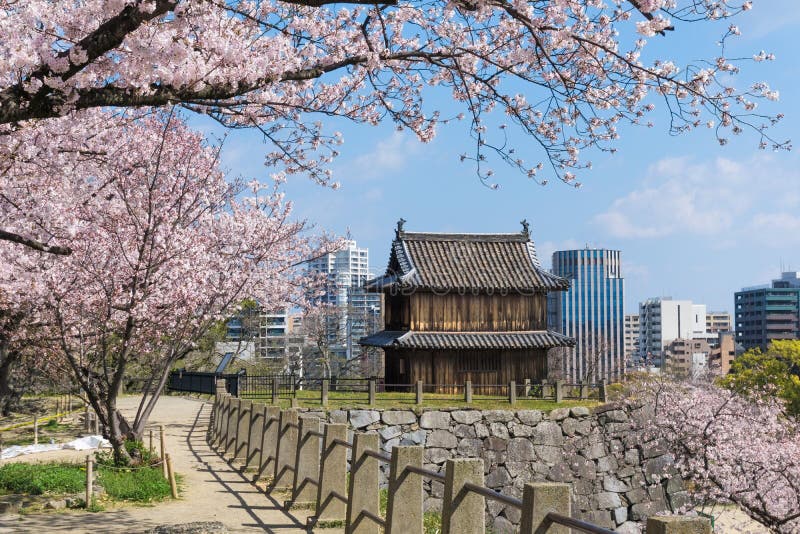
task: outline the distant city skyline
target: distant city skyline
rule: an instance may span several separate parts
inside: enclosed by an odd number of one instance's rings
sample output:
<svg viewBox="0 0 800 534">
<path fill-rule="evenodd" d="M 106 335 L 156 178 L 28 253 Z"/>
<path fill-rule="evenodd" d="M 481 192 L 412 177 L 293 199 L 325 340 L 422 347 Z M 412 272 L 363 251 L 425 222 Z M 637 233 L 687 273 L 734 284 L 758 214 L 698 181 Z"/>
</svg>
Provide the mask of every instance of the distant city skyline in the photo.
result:
<svg viewBox="0 0 800 534">
<path fill-rule="evenodd" d="M 621 250 L 626 281 L 625 313 L 637 313 L 639 301 L 665 296 L 705 303 L 709 310 L 733 312 L 734 293 L 744 287 L 768 283 L 782 271 L 800 269 L 800 155 L 797 151 L 773 153 L 758 150 L 758 134 L 749 130 L 720 147 L 712 130 L 703 128 L 677 136 L 669 136 L 669 117 L 661 102 L 654 98 L 654 128 L 621 126 L 617 155 L 589 151 L 581 155 L 592 161 L 592 169 L 580 172 L 580 190 L 553 180 L 543 188 L 500 163 L 492 166 L 499 190 L 488 189 L 475 175 L 475 167 L 458 156 L 475 148 L 461 123 L 443 126 L 432 142 L 424 144 L 388 123 L 372 128 L 331 120 L 327 126 L 343 133 L 345 142 L 331 168 L 342 187 L 336 192 L 301 176 L 290 176 L 285 187 L 287 198 L 294 202 L 296 217 L 309 219 L 320 230 L 351 236 L 372 252 L 371 271 L 381 272 L 391 244 L 395 222 L 401 217 L 408 219 L 407 229 L 446 232 L 514 232 L 523 218 L 531 222 L 532 235 L 544 267 L 549 268 L 551 251 L 590 247 Z M 740 84 L 765 80 L 780 93 L 780 102 L 759 101 L 758 113 L 783 113 L 786 117 L 769 132 L 776 138 L 797 140 L 800 105 L 800 61 L 794 40 L 800 27 L 800 11 L 791 0 L 758 1 L 746 15 L 701 28 L 678 28 L 683 38 L 662 45 L 656 36 L 650 39 L 653 53 L 683 61 L 719 54 L 716 41 L 733 21 L 743 34 L 725 45 L 729 56 L 749 57 L 763 49 L 776 55 L 776 61 L 745 64 Z M 269 149 L 256 131 L 225 131 L 209 119 L 194 117 L 191 124 L 216 137 L 227 135 L 221 158 L 230 175 L 268 179 L 271 170 L 264 167 L 261 155 Z M 528 140 L 514 139 L 525 160 L 541 159 L 540 148 Z M 496 126 L 506 119 L 501 112 L 486 116 L 487 128 Z M 448 100 L 440 94 L 438 104 L 447 112 Z"/>
</svg>

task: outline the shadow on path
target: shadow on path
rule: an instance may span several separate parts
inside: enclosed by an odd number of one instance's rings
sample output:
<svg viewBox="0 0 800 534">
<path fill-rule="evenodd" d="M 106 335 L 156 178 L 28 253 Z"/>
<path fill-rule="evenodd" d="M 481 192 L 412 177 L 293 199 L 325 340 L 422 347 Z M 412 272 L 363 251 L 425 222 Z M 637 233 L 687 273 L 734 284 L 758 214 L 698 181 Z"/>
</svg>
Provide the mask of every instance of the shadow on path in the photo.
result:
<svg viewBox="0 0 800 534">
<path fill-rule="evenodd" d="M 249 479 L 253 474 L 243 472 L 210 447 L 206 440 L 211 405 L 204 402 L 177 397 L 162 397 L 151 420 L 151 426 L 165 425 L 166 443 L 177 472 L 183 475 L 181 498 L 149 506 L 129 506 L 98 513 L 75 511 L 0 516 L 0 534 L 13 533 L 45 533 L 56 532 L 73 534 L 124 533 L 142 533 L 157 526 L 203 521 L 221 521 L 231 533 L 246 532 L 266 532 L 280 534 L 300 534 L 306 532 L 304 511 L 300 511 L 296 517 L 283 509 L 279 502 L 259 488 Z M 134 406 L 136 399 L 127 399 L 128 403 Z"/>
<path fill-rule="evenodd" d="M 306 530 L 305 526 L 297 519 L 282 509 L 280 503 L 256 486 L 241 470 L 237 468 L 221 454 L 213 450 L 207 439 L 207 430 L 210 416 L 203 416 L 204 412 L 211 410 L 209 404 L 203 404 L 186 436 L 186 445 L 202 468 L 198 469 L 211 475 L 211 479 L 204 482 L 218 484 L 222 489 L 218 491 L 229 494 L 237 500 L 239 504 L 228 504 L 228 508 L 243 510 L 253 522 L 240 523 L 239 527 L 262 530 L 266 532 L 277 532 L 289 530 Z M 263 520 L 259 512 L 273 512 L 269 515 L 281 514 L 283 521 L 279 522 Z"/>
</svg>

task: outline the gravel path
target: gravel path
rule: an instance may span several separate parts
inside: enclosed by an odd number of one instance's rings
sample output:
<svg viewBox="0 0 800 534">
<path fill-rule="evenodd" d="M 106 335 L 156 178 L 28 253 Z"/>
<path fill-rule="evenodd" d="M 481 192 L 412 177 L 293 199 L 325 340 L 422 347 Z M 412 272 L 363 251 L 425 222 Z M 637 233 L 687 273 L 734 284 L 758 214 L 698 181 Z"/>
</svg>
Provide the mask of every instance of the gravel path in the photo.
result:
<svg viewBox="0 0 800 534">
<path fill-rule="evenodd" d="M 292 533 L 307 532 L 304 526 L 308 512 L 294 511 L 290 514 L 283 510 L 278 501 L 253 484 L 249 475 L 245 475 L 222 459 L 206 442 L 206 431 L 212 405 L 200 401 L 181 397 L 163 397 L 159 402 L 150 421 L 152 425 L 165 424 L 167 450 L 172 458 L 176 471 L 183 476 L 183 492 L 180 500 L 149 507 L 128 507 L 92 514 L 77 511 L 41 514 L 0 516 L 0 533 L 14 532 L 139 533 L 159 525 L 185 523 L 199 521 L 220 521 L 232 532 L 259 532 Z M 70 450 L 25 457 L 25 461 L 43 461 L 55 459 L 82 459 L 87 454 Z M 124 397 L 119 403 L 123 410 L 134 410 L 138 401 L 137 397 Z M 336 533 L 327 529 L 323 532 Z"/>
</svg>

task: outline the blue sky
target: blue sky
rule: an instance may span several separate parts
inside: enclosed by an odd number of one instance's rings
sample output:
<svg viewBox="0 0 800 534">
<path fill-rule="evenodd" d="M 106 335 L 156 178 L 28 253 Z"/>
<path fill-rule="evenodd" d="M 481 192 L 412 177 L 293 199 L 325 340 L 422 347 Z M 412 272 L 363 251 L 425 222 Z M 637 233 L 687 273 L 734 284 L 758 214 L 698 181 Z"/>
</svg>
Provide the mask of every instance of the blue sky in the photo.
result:
<svg viewBox="0 0 800 534">
<path fill-rule="evenodd" d="M 778 275 L 781 267 L 800 270 L 800 161 L 797 151 L 773 153 L 757 150 L 758 138 L 750 132 L 721 147 L 706 128 L 677 137 L 668 135 L 666 114 L 659 107 L 653 115 L 655 128 L 623 127 L 617 155 L 589 154 L 594 168 L 579 175 L 584 187 L 575 189 L 553 180 L 542 188 L 501 163 L 493 166 L 500 189 L 491 191 L 478 180 L 471 165 L 459 162 L 459 154 L 472 148 L 462 125 L 445 126 L 433 142 L 421 145 L 412 135 L 395 131 L 390 123 L 376 127 L 331 124 L 345 133 L 345 144 L 333 167 L 342 188 L 334 192 L 300 176 L 290 178 L 286 196 L 294 202 L 297 216 L 309 219 L 325 230 L 350 236 L 370 249 L 370 264 L 379 272 L 385 267 L 396 221 L 402 216 L 411 231 L 518 232 L 520 219 L 527 218 L 543 263 L 549 266 L 552 250 L 588 246 L 622 249 L 627 312 L 636 311 L 639 300 L 665 294 L 707 304 L 710 309 L 732 311 L 733 292 L 744 286 L 764 283 Z M 776 55 L 775 62 L 746 63 L 737 85 L 764 79 L 782 95 L 778 103 L 761 102 L 759 110 L 786 115 L 772 133 L 776 139 L 800 139 L 800 47 L 796 46 L 800 22 L 798 0 L 756 0 L 752 11 L 734 19 L 743 35 L 731 42 L 733 55 L 749 57 L 763 49 Z M 678 24 L 674 36 L 650 39 L 654 52 L 681 61 L 717 55 L 716 42 L 729 22 L 721 25 Z M 262 154 L 268 149 L 254 132 L 231 132 L 223 149 L 223 164 L 232 174 L 262 177 L 270 171 L 262 166 Z M 194 119 L 195 124 L 206 129 L 210 125 Z M 528 161 L 540 157 L 531 152 Z"/>
</svg>

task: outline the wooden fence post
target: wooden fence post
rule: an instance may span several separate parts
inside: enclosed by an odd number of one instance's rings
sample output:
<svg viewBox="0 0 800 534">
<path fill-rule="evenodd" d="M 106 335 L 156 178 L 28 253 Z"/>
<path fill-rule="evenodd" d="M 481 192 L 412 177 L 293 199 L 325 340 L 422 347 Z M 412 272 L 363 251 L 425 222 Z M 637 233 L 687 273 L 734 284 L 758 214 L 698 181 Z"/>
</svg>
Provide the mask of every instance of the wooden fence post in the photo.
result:
<svg viewBox="0 0 800 534">
<path fill-rule="evenodd" d="M 421 405 L 423 401 L 423 382 L 421 381 L 417 381 L 416 384 L 416 403 L 417 405 Z"/>
<path fill-rule="evenodd" d="M 92 485 L 93 483 L 93 461 L 91 455 L 86 455 L 86 490 L 85 497 L 86 507 L 88 510 L 91 506 L 93 491 Z"/>
<path fill-rule="evenodd" d="M 588 383 L 586 380 L 582 380 L 580 384 L 580 398 L 583 399 L 587 399 L 588 397 L 588 390 L 589 388 Z"/>
<path fill-rule="evenodd" d="M 329 399 L 329 395 L 330 379 L 322 379 L 321 388 L 321 404 L 324 408 L 328 405 Z"/>
<path fill-rule="evenodd" d="M 368 403 L 370 406 L 374 406 L 376 401 L 376 379 L 372 376 L 368 381 Z"/>
<path fill-rule="evenodd" d="M 280 408 L 276 406 L 268 406 L 264 408 L 263 428 L 260 457 L 257 477 L 259 478 L 268 473 L 274 474 L 277 461 L 277 450 L 279 438 Z"/>
<path fill-rule="evenodd" d="M 260 463 L 261 449 L 263 438 L 263 434 L 265 426 L 263 422 L 265 406 L 257 403 L 252 403 L 251 407 L 246 450 L 246 457 L 245 468 L 258 470 Z"/>
<path fill-rule="evenodd" d="M 299 434 L 296 455 L 292 497 L 293 503 L 314 503 L 317 496 L 317 487 L 319 482 L 320 466 L 320 437 L 311 432 L 319 432 L 320 426 L 320 420 L 316 417 L 301 417 L 299 425 Z"/>
<path fill-rule="evenodd" d="M 607 384 L 606 379 L 602 379 L 600 382 L 599 387 L 598 397 L 600 402 L 607 402 Z"/>
<path fill-rule="evenodd" d="M 351 463 L 345 530 L 346 534 L 373 534 L 380 531 L 381 525 L 374 519 L 379 517 L 380 510 L 379 493 L 379 469 L 378 460 L 365 454 L 366 450 L 378 451 L 380 444 L 379 435 L 375 433 L 355 433 L 353 439 L 353 453 Z"/>
<path fill-rule="evenodd" d="M 421 475 L 404 470 L 408 466 L 423 468 L 424 447 L 418 446 L 394 446 L 392 452 L 390 471 L 385 534 L 418 534 L 423 532 L 423 480 Z"/>
<path fill-rule="evenodd" d="M 516 382 L 512 380 L 509 384 L 509 394 L 508 396 L 509 402 L 512 406 L 516 404 L 517 399 Z"/>
<path fill-rule="evenodd" d="M 468 404 L 472 404 L 473 400 L 472 380 L 468 380 L 466 381 L 465 382 L 465 403 Z"/>
<path fill-rule="evenodd" d="M 529 379 L 524 379 L 524 397 L 526 398 L 530 397 L 531 391 L 531 380 Z"/>
<path fill-rule="evenodd" d="M 291 488 L 294 476 L 298 435 L 298 411 L 289 409 L 280 412 L 279 423 L 279 430 L 275 468 L 275 472 L 271 488 Z"/>
<path fill-rule="evenodd" d="M 93 414 L 93 430 L 95 435 L 99 435 L 100 433 L 100 428 L 99 417 L 98 415 L 95 411 Z"/>
<path fill-rule="evenodd" d="M 159 429 L 160 433 L 160 457 L 162 464 L 162 473 L 165 479 L 168 479 L 168 474 L 166 462 L 166 452 L 164 430 L 164 425 L 160 425 Z"/>
<path fill-rule="evenodd" d="M 34 415 L 33 418 L 34 441 L 34 445 L 38 444 L 38 419 L 37 415 Z"/>
<path fill-rule="evenodd" d="M 171 494 L 173 499 L 177 499 L 178 497 L 176 481 L 172 463 L 170 456 L 167 453 L 166 458 L 166 463 L 168 475 L 169 485 L 170 483 Z"/>
<path fill-rule="evenodd" d="M 484 485 L 483 472 L 483 459 L 462 458 L 447 460 L 445 468 L 445 481 L 442 511 L 442 534 L 485 534 L 485 498 L 477 493 L 467 491 L 464 487 L 464 483 L 472 483 L 480 486 Z"/>
<path fill-rule="evenodd" d="M 84 408 L 84 430 L 87 435 L 89 433 L 91 428 L 90 415 L 89 407 L 88 403 L 87 403 Z"/>
<path fill-rule="evenodd" d="M 347 448 L 334 440 L 347 441 L 348 426 L 344 424 L 325 424 L 324 429 L 323 447 L 317 499 L 316 514 L 317 521 L 326 520 L 340 520 L 346 518 L 347 502 L 346 494 L 347 490 Z"/>
<path fill-rule="evenodd" d="M 708 518 L 700 517 L 678 516 L 658 516 L 658 517 L 648 517 L 646 530 L 647 534 L 709 534 L 712 532 L 711 523 Z"/>
<path fill-rule="evenodd" d="M 571 488 L 569 484 L 551 483 L 526 483 L 523 490 L 523 503 L 520 526 L 520 534 L 533 534 L 541 532 L 540 527 L 545 517 L 550 511 L 567 516 L 571 516 Z M 547 530 L 547 534 L 569 534 L 571 528 L 553 524 Z"/>
<path fill-rule="evenodd" d="M 556 380 L 555 385 L 555 403 L 559 403 L 563 402 L 564 384 L 563 380 Z"/>
</svg>

